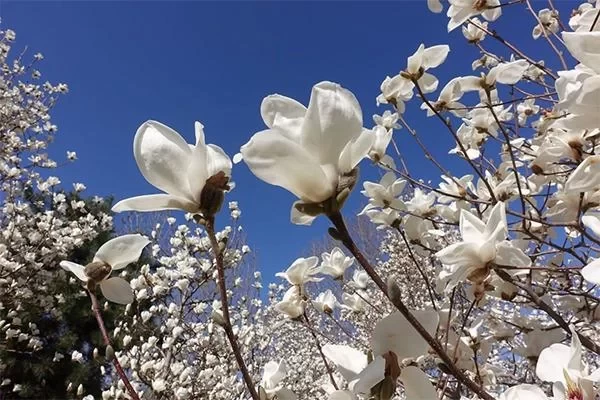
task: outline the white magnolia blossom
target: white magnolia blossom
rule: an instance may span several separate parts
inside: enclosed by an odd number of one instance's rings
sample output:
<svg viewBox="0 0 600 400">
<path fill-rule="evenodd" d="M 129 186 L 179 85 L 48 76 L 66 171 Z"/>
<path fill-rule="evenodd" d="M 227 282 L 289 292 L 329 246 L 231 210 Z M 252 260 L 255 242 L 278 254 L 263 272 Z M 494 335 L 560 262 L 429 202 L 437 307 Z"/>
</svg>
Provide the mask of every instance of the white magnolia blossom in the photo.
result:
<svg viewBox="0 0 600 400">
<path fill-rule="evenodd" d="M 449 0 L 450 6 L 447 12 L 447 16 L 450 17 L 447 28 L 451 31 L 466 22 L 469 18 L 481 14 L 487 21 L 494 21 L 501 16 L 500 0 Z"/>
<path fill-rule="evenodd" d="M 459 227 L 462 241 L 451 245 L 436 253 L 436 257 L 444 264 L 444 269 L 440 275 L 440 279 L 449 281 L 451 287 L 467 278 L 475 282 L 480 279 L 485 278 L 489 272 L 490 265 L 524 268 L 531 266 L 531 259 L 520 249 L 507 240 L 508 232 L 504 203 L 498 202 L 490 212 L 486 223 L 467 210 L 461 211 Z"/>
<path fill-rule="evenodd" d="M 261 383 L 261 387 L 263 390 L 261 393 L 260 400 L 278 399 L 279 400 L 294 400 L 298 398 L 290 389 L 281 385 L 281 383 L 284 379 L 287 373 L 287 366 L 284 360 L 283 360 L 278 363 L 273 361 L 268 362 L 264 367 Z"/>
<path fill-rule="evenodd" d="M 255 134 L 240 150 L 245 162 L 256 176 L 268 183 L 283 187 L 301 199 L 292 206 L 291 221 L 298 224 L 310 224 L 316 215 L 306 214 L 301 206 L 309 204 L 318 204 L 330 199 L 346 188 L 345 177 L 350 174 L 370 150 L 374 139 L 372 134 L 363 133 L 362 111 L 353 93 L 332 82 L 321 82 L 313 87 L 308 108 L 288 97 L 276 95 L 266 97 L 261 106 L 261 114 L 268 129 Z"/>
<path fill-rule="evenodd" d="M 108 241 L 99 248 L 94 257 L 92 264 L 85 267 L 79 264 L 68 261 L 61 261 L 60 266 L 64 269 L 71 272 L 80 280 L 86 283 L 90 280 L 98 284 L 105 298 L 116 303 L 123 304 L 128 304 L 132 302 L 134 298 L 132 289 L 128 282 L 119 277 L 110 277 L 112 271 L 117 271 L 138 260 L 142 251 L 150 242 L 147 237 L 137 234 L 129 234 L 114 238 Z M 100 275 L 95 271 L 100 269 Z"/>
<path fill-rule="evenodd" d="M 212 213 L 215 206 L 211 204 L 202 204 L 203 194 L 206 186 L 210 186 L 209 190 L 214 187 L 218 190 L 230 189 L 227 185 L 232 166 L 231 161 L 221 148 L 215 145 L 205 143 L 203 124 L 195 122 L 195 129 L 196 141 L 195 145 L 190 145 L 176 132 L 167 126 L 155 121 L 147 121 L 138 128 L 134 140 L 134 156 L 141 173 L 148 182 L 165 193 L 161 194 L 139 196 L 119 201 L 113 208 L 114 212 L 131 211 L 150 211 L 180 209 L 192 213 Z M 219 173 L 224 175 L 217 179 Z"/>
<path fill-rule="evenodd" d="M 345 271 L 354 264 L 354 257 L 347 257 L 344 253 L 339 247 L 334 247 L 330 253 L 325 252 L 321 254 L 322 261 L 320 268 L 320 273 L 328 275 L 335 279 L 339 279 L 343 278 Z"/>
<path fill-rule="evenodd" d="M 596 370 L 590 374 L 587 367 L 582 358 L 582 347 L 576 330 L 572 324 L 570 328 L 572 334 L 570 347 L 560 343 L 554 344 L 542 351 L 538 359 L 536 367 L 536 373 L 539 379 L 554 383 L 553 388 L 554 398 L 592 400 L 596 398 L 596 391 L 594 388 L 594 382 L 600 381 L 600 370 Z"/>
<path fill-rule="evenodd" d="M 534 28 L 532 32 L 533 39 L 537 39 L 544 34 L 549 35 L 557 33 L 560 28 L 558 11 L 545 8 L 538 12 L 538 17 L 540 21 Z"/>
</svg>

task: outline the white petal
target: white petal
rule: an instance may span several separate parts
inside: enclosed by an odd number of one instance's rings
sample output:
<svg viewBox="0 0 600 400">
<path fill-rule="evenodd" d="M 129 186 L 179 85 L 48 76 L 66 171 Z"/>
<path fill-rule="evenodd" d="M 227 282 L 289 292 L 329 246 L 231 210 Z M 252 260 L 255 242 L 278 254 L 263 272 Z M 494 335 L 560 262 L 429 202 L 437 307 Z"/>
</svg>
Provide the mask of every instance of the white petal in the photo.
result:
<svg viewBox="0 0 600 400">
<path fill-rule="evenodd" d="M 356 398 L 351 392 L 344 390 L 336 390 L 329 395 L 328 400 L 355 400 Z"/>
<path fill-rule="evenodd" d="M 312 224 L 312 223 L 316 218 L 316 216 L 311 216 L 300 212 L 296 207 L 297 204 L 302 204 L 302 201 L 297 201 L 292 204 L 290 215 L 290 220 L 293 224 L 300 225 L 304 225 L 308 226 Z"/>
<path fill-rule="evenodd" d="M 499 400 L 549 400 L 542 389 L 535 385 L 529 384 L 522 384 L 511 387 L 499 396 Z"/>
<path fill-rule="evenodd" d="M 119 236 L 108 241 L 99 248 L 94 257 L 94 261 L 102 261 L 110 265 L 113 270 L 121 269 L 129 264 L 138 260 L 142 251 L 150 242 L 148 238 L 139 234 L 129 234 L 127 235 Z"/>
<path fill-rule="evenodd" d="M 140 171 L 147 181 L 159 189 L 169 194 L 189 199 L 190 193 L 187 173 L 192 152 L 190 147 L 180 135 L 170 128 L 156 121 L 147 121 L 139 127 L 134 139 L 134 155 Z"/>
<path fill-rule="evenodd" d="M 419 368 L 413 366 L 409 366 L 402 369 L 401 374 L 399 378 L 403 383 L 406 395 L 406 400 L 429 400 L 439 399 L 436 391 L 426 374 Z"/>
<path fill-rule="evenodd" d="M 600 237 L 600 210 L 592 210 L 586 212 L 582 217 L 582 222 L 586 228 L 590 229 L 596 236 Z"/>
<path fill-rule="evenodd" d="M 551 382 L 559 382 L 564 380 L 563 370 L 566 368 L 571 357 L 571 349 L 567 346 L 563 344 L 553 344 L 541 352 L 536 364 L 536 374 L 540 380 Z"/>
<path fill-rule="evenodd" d="M 499 83 L 511 85 L 515 84 L 522 79 L 524 73 L 528 69 L 530 64 L 525 60 L 519 60 L 508 63 L 502 64 L 495 67 L 490 71 L 489 76 L 497 82 Z"/>
<path fill-rule="evenodd" d="M 592 69 L 596 72 L 600 74 L 600 32 L 564 32 L 562 36 L 565 42 L 565 44 L 571 55 L 583 64 Z"/>
<path fill-rule="evenodd" d="M 69 271 L 76 275 L 77 278 L 86 283 L 88 279 L 84 272 L 84 266 L 81 265 L 73 262 L 67 261 L 61 261 L 59 265 L 64 269 L 64 270 Z"/>
<path fill-rule="evenodd" d="M 424 50 L 423 57 L 423 67 L 426 69 L 433 68 L 437 67 L 443 63 L 446 59 L 451 48 L 447 45 L 437 45 L 428 48 Z"/>
<path fill-rule="evenodd" d="M 386 363 L 384 358 L 378 355 L 366 368 L 361 371 L 357 378 L 357 382 L 353 385 L 352 390 L 356 393 L 364 394 L 368 394 L 371 388 L 384 379 L 385 375 L 385 365 Z"/>
<path fill-rule="evenodd" d="M 337 369 L 347 382 L 354 380 L 358 375 L 367 365 L 367 356 L 360 351 L 345 345 L 331 345 L 329 344 L 322 347 L 323 354 L 336 365 Z"/>
<path fill-rule="evenodd" d="M 460 213 L 460 221 L 459 225 L 461 236 L 464 241 L 473 242 L 477 242 L 481 240 L 485 229 L 485 225 L 482 221 L 469 211 L 463 209 Z"/>
<path fill-rule="evenodd" d="M 531 266 L 531 259 L 520 249 L 516 247 L 509 241 L 504 241 L 496 244 L 496 256 L 494 260 L 495 263 L 502 266 L 520 267 L 525 268 Z"/>
<path fill-rule="evenodd" d="M 420 86 L 423 93 L 429 93 L 433 92 L 437 89 L 439 82 L 437 78 L 433 75 L 426 72 L 422 75 L 422 76 L 418 81 L 419 86 Z"/>
<path fill-rule="evenodd" d="M 505 207 L 506 207 L 504 202 L 498 202 L 493 208 L 490 213 L 488 220 L 486 224 L 485 234 L 486 238 L 492 238 L 496 241 L 501 241 L 508 237 L 508 231 L 507 224 Z"/>
<path fill-rule="evenodd" d="M 436 13 L 440 13 L 443 11 L 443 7 L 441 1 L 439 0 L 427 0 L 427 4 L 430 11 Z"/>
<path fill-rule="evenodd" d="M 343 150 L 339 158 L 338 167 L 340 173 L 347 173 L 354 169 L 359 163 L 369 152 L 375 140 L 375 134 L 365 130 L 364 132 L 355 139 L 349 142 Z"/>
<path fill-rule="evenodd" d="M 600 156 L 591 156 L 585 159 L 571 174 L 565 184 L 564 192 L 585 192 L 594 190 L 600 186 Z"/>
<path fill-rule="evenodd" d="M 399 360 L 410 357 L 417 357 L 425 354 L 430 345 L 423 339 L 404 317 L 400 312 L 394 312 L 379 321 L 375 327 L 371 340 L 371 347 L 375 355 L 381 355 L 389 351 L 394 352 Z M 433 311 L 411 311 L 417 319 L 429 333 L 433 334 L 437 327 L 439 319 L 438 313 Z"/>
<path fill-rule="evenodd" d="M 316 159 L 297 143 L 273 130 L 267 130 L 255 134 L 248 143 L 243 146 L 241 150 L 244 160 L 254 175 L 268 183 L 285 188 L 306 202 L 320 202 L 330 197 L 334 191 L 334 185 L 338 182 L 330 182 L 327 178 Z"/>
<path fill-rule="evenodd" d="M 181 210 L 192 213 L 198 212 L 199 208 L 199 204 L 187 199 L 165 194 L 157 194 L 153 195 L 146 195 L 138 196 L 126 199 L 120 201 L 112 207 L 112 212 L 137 211 L 141 212 L 148 211 Z"/>
<path fill-rule="evenodd" d="M 581 271 L 582 277 L 587 281 L 596 284 L 600 284 L 600 258 L 593 261 L 584 267 Z"/>
<path fill-rule="evenodd" d="M 287 132 L 286 126 L 290 124 L 295 124 L 293 120 L 304 118 L 307 110 L 305 106 L 295 100 L 288 97 L 277 94 L 273 94 L 264 98 L 261 104 L 261 115 L 265 124 L 270 128 L 276 126 L 282 128 Z"/>
<path fill-rule="evenodd" d="M 362 111 L 358 102 L 351 92 L 337 84 L 330 82 L 321 82 L 313 87 L 308 109 L 302 127 L 302 144 L 311 154 L 315 155 L 321 165 L 337 165 L 339 157 L 347 143 L 359 136 L 362 131 Z"/>
<path fill-rule="evenodd" d="M 119 277 L 115 277 L 105 280 L 101 281 L 100 284 L 101 291 L 105 298 L 110 301 L 120 304 L 128 304 L 132 303 L 134 298 L 132 290 L 128 282 L 123 279 Z"/>
</svg>

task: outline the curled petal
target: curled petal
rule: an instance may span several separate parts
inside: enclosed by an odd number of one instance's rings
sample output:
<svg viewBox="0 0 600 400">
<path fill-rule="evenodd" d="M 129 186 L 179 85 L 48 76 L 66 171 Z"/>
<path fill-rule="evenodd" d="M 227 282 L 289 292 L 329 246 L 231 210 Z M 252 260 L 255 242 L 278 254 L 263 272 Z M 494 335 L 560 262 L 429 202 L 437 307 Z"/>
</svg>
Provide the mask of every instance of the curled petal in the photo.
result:
<svg viewBox="0 0 600 400">
<path fill-rule="evenodd" d="M 61 261 L 59 265 L 65 270 L 68 271 L 72 272 L 77 278 L 86 283 L 88 279 L 84 271 L 84 266 L 81 265 L 73 262 L 67 261 Z"/>
<path fill-rule="evenodd" d="M 437 393 L 426 374 L 420 369 L 414 366 L 410 366 L 403 368 L 399 378 L 403 383 L 407 400 L 437 399 L 438 397 Z"/>
<path fill-rule="evenodd" d="M 108 241 L 101 246 L 96 253 L 93 261 L 101 261 L 109 264 L 112 268 L 114 270 L 122 269 L 127 265 L 138 260 L 144 247 L 146 247 L 150 242 L 148 238 L 139 234 L 129 234 L 114 238 Z"/>
<path fill-rule="evenodd" d="M 165 194 L 156 194 L 154 195 L 146 195 L 138 196 L 126 199 L 120 201 L 112 207 L 112 212 L 135 211 L 141 211 L 139 212 L 150 211 L 177 210 L 183 210 L 192 213 L 198 212 L 199 208 L 199 204 L 188 199 Z"/>
</svg>

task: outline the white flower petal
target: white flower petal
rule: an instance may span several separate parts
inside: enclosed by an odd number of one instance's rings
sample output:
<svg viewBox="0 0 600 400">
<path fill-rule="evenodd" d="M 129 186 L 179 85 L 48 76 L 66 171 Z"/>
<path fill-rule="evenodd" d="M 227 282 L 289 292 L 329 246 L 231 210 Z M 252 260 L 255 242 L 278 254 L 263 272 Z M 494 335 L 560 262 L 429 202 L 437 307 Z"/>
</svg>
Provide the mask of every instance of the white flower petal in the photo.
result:
<svg viewBox="0 0 600 400">
<path fill-rule="evenodd" d="M 536 364 L 536 374 L 540 380 L 551 382 L 561 382 L 564 378 L 564 370 L 567 366 L 571 357 L 571 348 L 563 344 L 553 344 L 541 352 Z"/>
<path fill-rule="evenodd" d="M 563 32 L 562 36 L 564 40 L 565 44 L 571 55 L 583 64 L 592 69 L 596 72 L 600 74 L 600 32 L 594 31 L 596 32 Z"/>
<path fill-rule="evenodd" d="M 336 365 L 337 369 L 347 382 L 353 381 L 367 365 L 367 357 L 364 353 L 349 346 L 343 345 L 331 345 L 329 344 L 322 347 L 323 354 Z"/>
<path fill-rule="evenodd" d="M 380 355 L 384 354 L 388 351 L 395 353 L 399 360 L 410 357 L 417 357 L 425 354 L 430 345 L 422 338 L 400 312 L 395 312 L 381 319 L 375 327 L 371 340 L 371 347 L 375 355 Z M 411 312 L 429 333 L 433 334 L 437 328 L 439 319 L 438 312 L 430 311 L 417 310 Z"/>
<path fill-rule="evenodd" d="M 293 224 L 300 225 L 304 225 L 308 226 L 312 224 L 312 223 L 316 218 L 316 216 L 307 215 L 299 211 L 296 207 L 297 204 L 302 204 L 302 201 L 297 201 L 292 204 L 290 215 L 290 220 Z"/>
<path fill-rule="evenodd" d="M 267 130 L 255 134 L 248 143 L 240 149 L 245 162 L 257 177 L 270 184 L 280 186 L 288 190 L 306 202 L 320 202 L 330 197 L 334 192 L 333 182 L 329 181 L 315 158 L 297 143 L 273 130 Z"/>
<path fill-rule="evenodd" d="M 99 285 L 102 293 L 107 300 L 120 304 L 128 304 L 132 303 L 134 298 L 132 290 L 128 282 L 123 279 L 119 277 L 113 277 L 106 280 L 101 281 Z"/>
<path fill-rule="evenodd" d="M 570 175 L 565 185 L 564 192 L 585 192 L 594 190 L 600 186 L 600 155 L 592 156 L 585 159 Z"/>
<path fill-rule="evenodd" d="M 357 382 L 353 385 L 352 390 L 356 393 L 364 394 L 368 394 L 371 388 L 384 379 L 385 375 L 385 365 L 386 363 L 384 358 L 378 355 L 367 367 L 363 369 L 357 377 Z"/>
<path fill-rule="evenodd" d="M 86 283 L 88 279 L 84 271 L 84 266 L 81 265 L 73 262 L 67 261 L 61 261 L 59 265 L 64 269 L 64 270 L 69 271 L 76 275 L 77 278 Z"/>
<path fill-rule="evenodd" d="M 520 267 L 525 268 L 531 266 L 531 259 L 520 249 L 516 247 L 509 241 L 504 241 L 496 244 L 496 256 L 494 260 L 495 263 L 502 266 Z"/>
<path fill-rule="evenodd" d="M 154 195 L 145 195 L 128 198 L 120 201 L 112 207 L 112 211 L 116 213 L 126 211 L 137 211 L 141 212 L 148 211 L 179 210 L 183 210 L 192 213 L 198 212 L 199 208 L 198 204 L 190 200 L 166 194 L 156 194 Z"/>
<path fill-rule="evenodd" d="M 446 59 L 451 48 L 447 45 L 436 45 L 431 47 L 426 48 L 423 53 L 423 57 L 422 66 L 426 69 L 433 68 L 437 67 L 443 63 Z"/>
<path fill-rule="evenodd" d="M 362 111 L 358 102 L 354 95 L 348 90 L 335 83 L 325 81 L 318 84 L 313 87 L 307 112 L 302 127 L 302 144 L 310 153 L 315 155 L 321 165 L 337 165 L 341 152 L 348 143 L 360 135 L 362 131 Z"/>
<path fill-rule="evenodd" d="M 99 248 L 94 257 L 94 261 L 101 261 L 106 263 L 111 266 L 113 270 L 121 269 L 129 264 L 138 260 L 142 251 L 150 242 L 148 238 L 139 234 L 129 234 L 127 235 L 119 236 L 108 241 Z"/>
<path fill-rule="evenodd" d="M 535 385 L 529 384 L 522 384 L 511 387 L 499 396 L 499 400 L 549 400 L 542 389 Z"/>
<path fill-rule="evenodd" d="M 260 111 L 264 122 L 270 129 L 276 126 L 282 129 L 283 131 L 292 133 L 295 129 L 286 129 L 291 125 L 296 127 L 296 120 L 304 117 L 307 111 L 305 106 L 295 100 L 288 97 L 277 94 L 266 96 L 262 101 Z"/>
<path fill-rule="evenodd" d="M 581 271 L 582 277 L 587 281 L 596 284 L 600 284 L 600 258 L 598 258 L 593 261 L 584 267 Z"/>
<path fill-rule="evenodd" d="M 438 398 L 437 392 L 426 374 L 419 368 L 413 366 L 409 366 L 402 369 L 401 374 L 399 378 L 402 382 L 404 386 L 406 396 L 406 400 L 424 400 L 429 399 L 433 400 Z"/>
<path fill-rule="evenodd" d="M 190 147 L 179 134 L 167 126 L 155 121 L 147 121 L 139 127 L 134 139 L 134 155 L 140 171 L 147 181 L 159 189 L 169 194 L 184 198 L 190 198 L 190 191 L 187 174 L 183 171 L 188 171 L 192 153 Z"/>
</svg>

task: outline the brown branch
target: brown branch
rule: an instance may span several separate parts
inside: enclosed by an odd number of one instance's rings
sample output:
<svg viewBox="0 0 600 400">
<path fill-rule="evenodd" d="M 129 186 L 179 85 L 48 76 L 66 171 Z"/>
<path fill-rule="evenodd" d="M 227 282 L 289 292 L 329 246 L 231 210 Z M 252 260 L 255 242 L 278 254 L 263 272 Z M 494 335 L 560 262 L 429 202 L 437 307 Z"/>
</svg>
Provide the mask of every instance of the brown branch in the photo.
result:
<svg viewBox="0 0 600 400">
<path fill-rule="evenodd" d="M 214 253 L 218 276 L 218 284 L 221 300 L 221 305 L 224 322 L 222 325 L 235 357 L 239 368 L 248 389 L 253 400 L 259 400 L 259 396 L 255 387 L 252 379 L 242 356 L 237 339 L 233 331 L 229 313 L 229 308 L 223 261 L 223 255 L 215 235 L 214 224 L 214 216 L 207 218 L 205 223 L 206 231 L 210 241 Z"/>
<path fill-rule="evenodd" d="M 337 211 L 328 215 L 337 232 L 339 239 L 358 261 L 367 273 L 379 288 L 406 319 L 442 360 L 450 372 L 456 379 L 467 387 L 484 400 L 494 400 L 494 398 L 489 394 L 479 385 L 474 382 L 462 371 L 458 368 L 444 350 L 440 342 L 429 333 L 404 304 L 401 299 L 398 286 L 391 280 L 386 284 L 357 247 L 347 229 L 341 213 Z"/>
<path fill-rule="evenodd" d="M 92 290 L 88 290 L 89 295 L 92 303 L 92 310 L 95 316 L 99 326 L 104 342 L 107 347 L 111 346 L 111 342 L 106 329 L 104 323 L 96 296 Z M 139 397 L 130 382 L 122 367 L 119 362 L 117 357 L 113 353 L 112 357 L 112 361 L 117 373 L 124 384 L 128 392 L 132 399 L 139 400 Z"/>
</svg>

